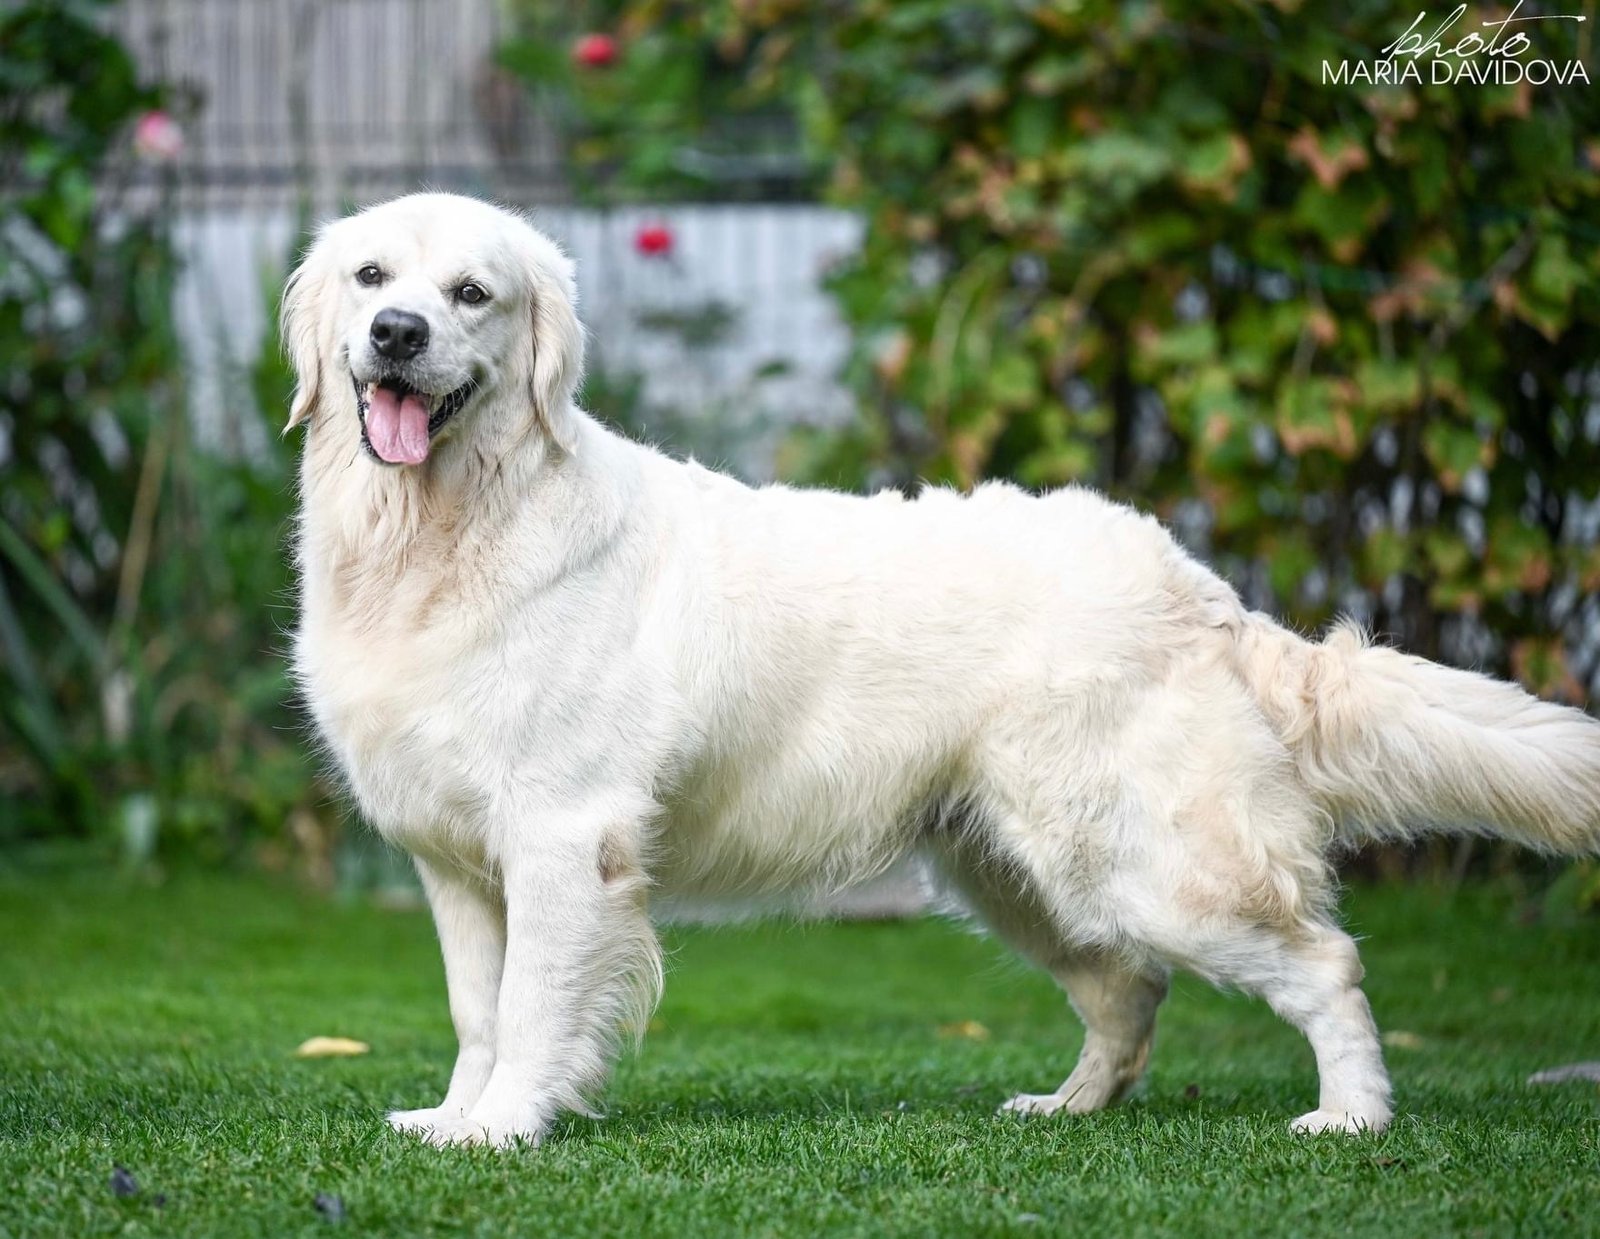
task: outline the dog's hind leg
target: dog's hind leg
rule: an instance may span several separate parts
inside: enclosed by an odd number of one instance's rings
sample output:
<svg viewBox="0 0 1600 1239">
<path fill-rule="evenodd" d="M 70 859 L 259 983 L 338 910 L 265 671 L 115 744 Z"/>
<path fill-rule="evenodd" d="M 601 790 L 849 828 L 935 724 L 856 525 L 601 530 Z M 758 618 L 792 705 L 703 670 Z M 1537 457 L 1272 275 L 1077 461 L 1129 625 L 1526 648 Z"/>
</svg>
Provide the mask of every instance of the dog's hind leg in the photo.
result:
<svg viewBox="0 0 1600 1239">
<path fill-rule="evenodd" d="M 1274 1009 L 1303 1032 L 1312 1045 L 1318 1066 L 1320 1090 L 1318 1109 L 1297 1118 L 1292 1125 L 1296 1131 L 1357 1130 L 1381 1131 L 1392 1118 L 1390 1081 L 1382 1059 L 1379 1036 L 1370 1006 L 1359 984 L 1363 973 L 1354 941 L 1341 931 L 1327 926 L 1308 941 L 1287 947 L 1281 955 L 1288 968 L 1285 975 L 1274 967 L 1259 987 Z"/>
<path fill-rule="evenodd" d="M 1168 989 L 1165 974 L 1130 969 L 1109 957 L 1079 956 L 1053 970 L 1085 1026 L 1085 1037 L 1077 1063 L 1069 1076 L 1052 1094 L 1019 1094 L 1006 1103 L 1001 1110 L 1028 1114 L 1089 1113 L 1120 1101 L 1141 1077 L 1149 1058 L 1157 1010 Z"/>
<path fill-rule="evenodd" d="M 1051 974 L 1066 992 L 1086 1031 L 1076 1067 L 1052 1094 L 1019 1094 L 1001 1108 L 1006 1111 L 1035 1114 L 1088 1113 L 1107 1107 L 1124 1097 L 1142 1075 L 1150 1054 L 1157 1010 L 1167 991 L 1166 972 L 1156 967 L 1139 968 L 1112 954 L 1071 945 L 1060 932 L 1029 879 L 1014 864 L 986 855 L 980 843 L 945 839 L 932 845 L 930 854 L 947 881 L 976 916 L 1031 961 Z"/>
<path fill-rule="evenodd" d="M 1290 1124 L 1295 1131 L 1381 1131 L 1392 1118 L 1390 1085 L 1372 1012 L 1360 985 L 1363 972 L 1354 940 L 1333 925 L 1309 921 L 1279 930 L 1239 924 L 1231 931 L 1214 929 L 1171 944 L 1174 962 L 1222 985 L 1234 985 L 1264 997 L 1279 1015 L 1302 1032 L 1314 1051 L 1320 1082 L 1319 1106 Z"/>
<path fill-rule="evenodd" d="M 1371 1010 L 1360 987 L 1363 971 L 1354 941 L 1330 921 L 1327 868 L 1313 842 L 1319 838 L 1319 822 L 1293 790 L 1260 779 L 1246 797 L 1180 810 L 1170 833 L 1185 842 L 1180 849 L 1167 851 L 1159 862 L 1124 871 L 1123 882 L 1133 897 L 1124 902 L 1120 930 L 1139 946 L 1174 967 L 1191 971 L 1221 986 L 1234 986 L 1260 996 L 1308 1039 L 1315 1054 L 1321 1089 L 1318 1108 L 1294 1121 L 1296 1131 L 1381 1130 L 1391 1118 L 1390 1087 Z"/>
</svg>

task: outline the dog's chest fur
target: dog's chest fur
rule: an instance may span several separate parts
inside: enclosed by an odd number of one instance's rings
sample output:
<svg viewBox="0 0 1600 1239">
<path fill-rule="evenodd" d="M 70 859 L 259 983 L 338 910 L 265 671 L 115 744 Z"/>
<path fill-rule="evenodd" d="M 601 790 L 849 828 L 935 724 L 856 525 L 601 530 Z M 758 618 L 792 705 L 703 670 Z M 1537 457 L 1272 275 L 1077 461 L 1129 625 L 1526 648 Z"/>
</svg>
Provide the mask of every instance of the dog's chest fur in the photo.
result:
<svg viewBox="0 0 1600 1239">
<path fill-rule="evenodd" d="M 409 851 L 474 867 L 492 861 L 509 840 L 503 833 L 535 830 L 554 807 L 578 801 L 596 784 L 648 789 L 661 752 L 649 739 L 672 732 L 659 718 L 665 695 L 658 679 L 629 655 L 634 622 L 628 600 L 637 586 L 624 569 L 619 584 L 576 590 L 559 565 L 561 540 L 546 527 L 536 504 L 509 505 L 498 513 L 482 505 L 455 526 L 418 501 L 409 520 L 395 514 L 406 475 L 369 474 L 371 507 L 340 511 L 333 495 L 320 509 L 309 503 L 301 541 L 301 621 L 295 644 L 295 666 L 317 725 L 364 816 L 386 838 Z M 577 505 L 550 503 L 546 507 L 563 512 Z M 612 564 L 600 553 L 588 565 Z"/>
<path fill-rule="evenodd" d="M 400 605 L 375 614 L 353 614 L 346 599 L 334 597 L 317 606 L 316 589 L 308 584 L 306 609 L 297 641 L 297 667 L 320 730 L 368 821 L 387 838 L 408 850 L 432 853 L 443 847 L 482 853 L 478 825 L 483 819 L 483 801 L 492 782 L 493 755 L 483 741 L 490 701 L 468 714 L 453 704 L 464 693 L 470 697 L 477 672 L 453 635 L 407 622 L 416 612 Z"/>
<path fill-rule="evenodd" d="M 341 508 L 333 495 L 315 517 L 311 508 L 301 538 L 301 620 L 295 643 L 295 669 L 320 731 L 367 820 L 389 840 L 415 853 L 449 853 L 458 860 L 481 861 L 486 802 L 503 776 L 504 758 L 495 736 L 502 734 L 518 686 L 495 667 L 495 649 L 481 634 L 496 618 L 493 606 L 463 606 L 463 581 L 470 579 L 477 552 L 437 511 L 428 514 L 399 478 L 384 474 L 360 506 Z"/>
</svg>

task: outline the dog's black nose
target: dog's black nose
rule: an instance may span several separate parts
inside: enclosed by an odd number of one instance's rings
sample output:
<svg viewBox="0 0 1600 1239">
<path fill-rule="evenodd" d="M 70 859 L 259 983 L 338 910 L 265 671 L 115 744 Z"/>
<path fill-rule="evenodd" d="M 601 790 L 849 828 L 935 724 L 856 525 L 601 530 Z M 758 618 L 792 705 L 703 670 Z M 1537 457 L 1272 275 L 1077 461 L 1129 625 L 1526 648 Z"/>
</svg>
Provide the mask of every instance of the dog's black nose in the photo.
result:
<svg viewBox="0 0 1600 1239">
<path fill-rule="evenodd" d="M 381 356 L 394 360 L 403 361 L 415 357 L 426 348 L 429 338 L 429 325 L 426 319 L 417 314 L 392 308 L 387 308 L 378 312 L 374 318 L 370 330 L 371 343 Z"/>
</svg>

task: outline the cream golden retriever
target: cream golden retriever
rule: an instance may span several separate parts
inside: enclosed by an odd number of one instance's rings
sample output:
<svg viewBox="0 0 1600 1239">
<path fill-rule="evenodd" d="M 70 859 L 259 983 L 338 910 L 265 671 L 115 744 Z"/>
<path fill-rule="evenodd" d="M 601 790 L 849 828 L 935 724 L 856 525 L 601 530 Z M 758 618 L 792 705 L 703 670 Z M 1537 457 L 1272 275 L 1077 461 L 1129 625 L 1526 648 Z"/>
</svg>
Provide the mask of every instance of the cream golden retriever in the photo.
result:
<svg viewBox="0 0 1600 1239">
<path fill-rule="evenodd" d="M 1342 837 L 1404 836 L 1424 827 L 1491 831 L 1546 849 L 1581 852 L 1600 842 L 1600 724 L 1508 685 L 1366 644 L 1347 626 L 1312 644 L 1254 612 L 1150 518 L 1077 487 L 1035 497 L 1008 485 L 864 497 L 774 486 L 757 489 L 611 434 L 573 403 L 585 352 L 570 261 L 519 216 L 475 200 L 430 193 L 389 202 L 325 227 L 288 284 L 283 325 L 299 381 L 289 423 L 306 426 L 297 545 L 301 610 L 294 664 L 321 736 L 369 822 L 413 856 L 438 927 L 459 1054 L 442 1102 L 389 1120 L 436 1143 L 536 1141 L 561 1110 L 586 1106 L 605 1077 L 619 1029 L 638 1025 L 660 989 L 662 968 L 646 905 L 650 891 L 735 893 L 853 882 L 919 850 L 977 916 L 1060 983 L 1087 1028 L 1078 1064 L 1054 1092 L 1014 1096 L 1004 1109 L 1033 1114 L 1094 1111 L 1119 1099 L 1140 1076 L 1172 968 L 1261 995 L 1312 1043 L 1321 1098 L 1296 1129 L 1379 1130 L 1391 1118 L 1390 1089 L 1354 943 L 1336 924 L 1326 851 Z"/>
</svg>

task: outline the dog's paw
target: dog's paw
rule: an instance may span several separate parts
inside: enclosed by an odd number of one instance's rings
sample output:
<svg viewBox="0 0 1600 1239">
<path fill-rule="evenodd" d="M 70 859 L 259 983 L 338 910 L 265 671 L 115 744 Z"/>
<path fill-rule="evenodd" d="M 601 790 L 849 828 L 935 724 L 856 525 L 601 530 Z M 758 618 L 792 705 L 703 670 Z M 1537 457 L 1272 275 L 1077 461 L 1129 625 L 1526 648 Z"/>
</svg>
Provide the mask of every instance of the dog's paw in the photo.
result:
<svg viewBox="0 0 1600 1239">
<path fill-rule="evenodd" d="M 1054 1114 L 1068 1106 L 1068 1098 L 1060 1094 L 1020 1094 L 1012 1098 L 1001 1106 L 998 1112 L 1002 1114 L 1010 1113 L 1037 1116 L 1046 1116 Z"/>
<path fill-rule="evenodd" d="M 1335 1131 L 1352 1134 L 1375 1134 L 1382 1131 L 1388 1124 L 1389 1116 L 1386 1112 L 1369 1115 L 1319 1109 L 1300 1116 L 1291 1123 L 1291 1132 L 1309 1134 Z"/>
<path fill-rule="evenodd" d="M 487 1129 L 465 1116 L 446 1117 L 440 1116 L 421 1133 L 425 1142 L 436 1147 L 468 1146 L 481 1145 L 490 1143 Z"/>
<path fill-rule="evenodd" d="M 438 1107 L 390 1112 L 385 1118 L 390 1127 L 399 1132 L 418 1134 L 424 1134 L 438 1124 L 446 1121 L 451 1118 L 461 1118 L 465 1116 L 458 1110 L 453 1114 L 443 1106 Z"/>
<path fill-rule="evenodd" d="M 466 1146 L 487 1146 L 500 1149 L 538 1146 L 542 1132 L 537 1126 L 486 1122 L 470 1117 L 440 1118 L 422 1134 L 426 1142 L 437 1147 Z"/>
<path fill-rule="evenodd" d="M 399 1132 L 425 1132 L 440 1119 L 440 1108 L 431 1105 L 429 1109 L 393 1109 L 384 1117 L 389 1125 Z"/>
</svg>

